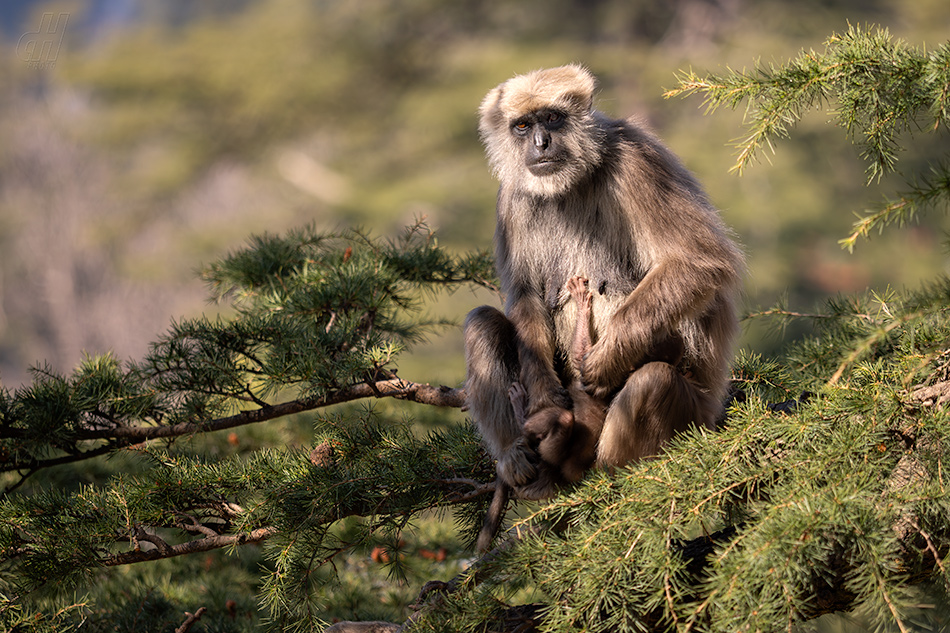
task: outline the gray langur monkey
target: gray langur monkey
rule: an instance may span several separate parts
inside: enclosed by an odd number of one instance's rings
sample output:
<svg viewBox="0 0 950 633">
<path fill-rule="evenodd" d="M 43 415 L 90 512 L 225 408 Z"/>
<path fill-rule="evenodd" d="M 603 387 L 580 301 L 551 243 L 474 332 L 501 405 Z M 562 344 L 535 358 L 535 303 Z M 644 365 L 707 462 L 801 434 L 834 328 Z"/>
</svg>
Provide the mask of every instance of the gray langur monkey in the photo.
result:
<svg viewBox="0 0 950 633">
<path fill-rule="evenodd" d="M 657 454 L 674 434 L 692 425 L 713 429 L 721 413 L 738 324 L 736 312 L 744 257 L 698 183 L 664 144 L 633 121 L 612 119 L 592 108 L 595 78 L 582 66 L 570 65 L 516 76 L 490 91 L 481 104 L 479 129 L 493 173 L 500 182 L 495 239 L 496 266 L 505 298 L 504 312 L 485 305 L 470 312 L 464 327 L 469 411 L 497 464 L 500 490 L 508 484 L 522 499 L 551 496 L 562 479 L 559 466 L 541 459 L 524 434 L 523 423 L 542 410 L 570 411 L 573 403 L 565 386 L 579 380 L 587 393 L 607 406 L 595 454 L 595 465 L 609 467 Z M 590 280 L 592 345 L 582 360 L 570 353 L 578 308 L 561 289 L 576 275 Z M 516 381 L 523 388 L 528 410 L 517 416 L 508 392 Z M 679 341 L 671 353 L 663 351 L 668 340 Z"/>
</svg>

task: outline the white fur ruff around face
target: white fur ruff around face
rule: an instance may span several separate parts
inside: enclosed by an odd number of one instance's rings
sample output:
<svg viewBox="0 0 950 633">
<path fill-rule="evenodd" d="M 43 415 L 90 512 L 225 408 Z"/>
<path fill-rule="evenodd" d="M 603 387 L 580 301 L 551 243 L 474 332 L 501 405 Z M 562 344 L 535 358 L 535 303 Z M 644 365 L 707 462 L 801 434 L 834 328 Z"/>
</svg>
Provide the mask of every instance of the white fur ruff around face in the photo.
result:
<svg viewBox="0 0 950 633">
<path fill-rule="evenodd" d="M 573 188 L 584 175 L 601 161 L 602 132 L 595 122 L 592 108 L 595 80 L 589 71 L 577 64 L 536 71 L 512 78 L 490 91 L 481 104 L 479 129 L 493 174 L 502 184 L 518 182 L 519 190 L 526 194 L 547 198 L 559 196 Z M 542 175 L 531 174 L 523 159 L 524 151 L 510 129 L 514 122 L 522 117 L 545 110 L 555 111 L 564 114 L 566 121 L 565 128 L 559 135 L 565 151 L 565 158 L 554 173 Z"/>
</svg>

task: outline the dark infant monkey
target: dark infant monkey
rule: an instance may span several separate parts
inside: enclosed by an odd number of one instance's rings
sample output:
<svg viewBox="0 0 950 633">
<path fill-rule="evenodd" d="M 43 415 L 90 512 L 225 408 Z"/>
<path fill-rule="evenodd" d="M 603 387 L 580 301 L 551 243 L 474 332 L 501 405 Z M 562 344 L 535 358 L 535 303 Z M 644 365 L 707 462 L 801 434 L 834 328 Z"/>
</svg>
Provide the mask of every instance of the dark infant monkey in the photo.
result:
<svg viewBox="0 0 950 633">
<path fill-rule="evenodd" d="M 522 423 L 524 436 L 543 461 L 560 469 L 560 474 L 564 481 L 570 483 L 579 481 L 595 461 L 595 452 L 607 411 L 607 402 L 593 397 L 586 392 L 580 380 L 575 378 L 567 388 L 572 402 L 572 408 L 547 407 L 527 417 L 528 404 L 527 393 L 519 382 L 512 383 L 509 393 L 516 419 Z M 592 295 L 587 286 L 588 280 L 578 275 L 568 280 L 565 289 L 576 305 L 576 318 L 571 349 L 574 365 L 581 368 L 591 345 L 590 327 Z M 683 340 L 673 334 L 655 345 L 650 351 L 646 362 L 665 362 L 675 366 L 681 361 L 684 350 Z"/>
</svg>

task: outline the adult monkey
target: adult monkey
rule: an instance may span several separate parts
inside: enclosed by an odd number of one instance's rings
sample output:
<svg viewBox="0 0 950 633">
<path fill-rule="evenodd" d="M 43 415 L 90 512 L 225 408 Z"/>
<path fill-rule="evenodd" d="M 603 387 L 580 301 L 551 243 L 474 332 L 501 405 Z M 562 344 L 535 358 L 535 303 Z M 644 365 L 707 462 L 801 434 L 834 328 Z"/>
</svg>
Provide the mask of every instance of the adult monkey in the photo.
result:
<svg viewBox="0 0 950 633">
<path fill-rule="evenodd" d="M 666 147 L 631 120 L 614 120 L 592 109 L 595 78 L 582 66 L 570 65 L 516 76 L 490 91 L 481 104 L 479 129 L 493 173 L 501 183 L 497 198 L 496 265 L 505 297 L 505 314 L 487 305 L 472 310 L 465 322 L 468 407 L 496 463 L 499 477 L 525 499 L 552 495 L 558 479 L 554 468 L 540 461 L 527 444 L 507 393 L 516 380 L 527 392 L 528 416 L 547 407 L 571 408 L 564 385 L 579 375 L 589 394 L 610 402 L 596 454 L 597 465 L 613 466 L 658 453 L 673 434 L 693 424 L 713 429 L 722 407 L 737 326 L 736 306 L 744 258 L 698 183 Z M 579 368 L 570 353 L 576 309 L 562 288 L 576 274 L 591 280 L 594 344 Z M 675 364 L 651 359 L 651 353 L 671 337 L 681 337 L 685 351 Z"/>
</svg>

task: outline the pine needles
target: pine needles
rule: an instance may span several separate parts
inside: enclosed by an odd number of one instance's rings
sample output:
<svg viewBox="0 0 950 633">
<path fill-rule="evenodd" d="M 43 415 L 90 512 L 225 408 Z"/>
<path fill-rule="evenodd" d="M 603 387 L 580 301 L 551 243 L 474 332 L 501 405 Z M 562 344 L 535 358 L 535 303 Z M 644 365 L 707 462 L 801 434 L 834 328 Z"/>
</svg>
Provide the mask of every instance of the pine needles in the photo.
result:
<svg viewBox="0 0 950 633">
<path fill-rule="evenodd" d="M 865 163 L 868 183 L 896 170 L 905 133 L 946 133 L 950 117 L 950 44 L 946 43 L 927 53 L 891 36 L 886 29 L 850 27 L 845 33 L 829 36 L 823 52 L 809 50 L 781 65 L 757 63 L 751 71 L 737 71 L 703 77 L 691 71 L 679 75 L 679 87 L 666 92 L 666 98 L 702 93 L 708 113 L 723 107 L 734 109 L 746 102 L 745 121 L 749 134 L 735 142 L 739 153 L 733 170 L 741 172 L 754 162 L 763 146 L 775 152 L 774 141 L 786 137 L 807 112 L 823 107 L 856 144 Z M 892 224 L 902 225 L 914 219 L 921 210 L 944 207 L 950 200 L 950 166 L 943 160 L 931 165 L 929 176 L 908 178 L 907 189 L 878 210 L 864 215 L 854 224 L 854 232 L 840 243 L 851 250 L 857 239 Z"/>
</svg>

